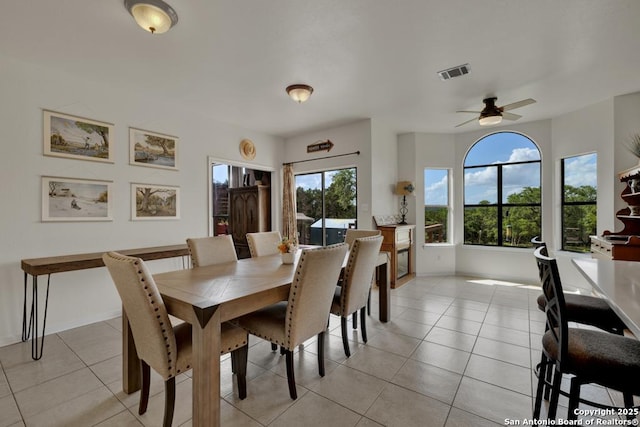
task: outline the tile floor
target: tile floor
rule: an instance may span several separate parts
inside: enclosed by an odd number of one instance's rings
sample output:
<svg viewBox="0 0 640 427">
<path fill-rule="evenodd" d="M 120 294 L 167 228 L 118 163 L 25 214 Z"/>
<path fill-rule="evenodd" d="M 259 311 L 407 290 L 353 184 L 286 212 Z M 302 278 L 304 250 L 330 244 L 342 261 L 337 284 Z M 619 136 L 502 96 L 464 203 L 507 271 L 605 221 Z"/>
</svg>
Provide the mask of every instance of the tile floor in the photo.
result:
<svg viewBox="0 0 640 427">
<path fill-rule="evenodd" d="M 326 348 L 326 377 L 320 378 L 317 373 L 316 344 L 312 339 L 296 351 L 295 369 L 299 398 L 295 401 L 289 399 L 283 355 L 271 351 L 269 343 L 253 338 L 249 352 L 248 397 L 241 402 L 237 397 L 228 356 L 221 363 L 221 410 L 223 426 L 417 426 L 476 427 L 504 425 L 506 419 L 530 419 L 535 383 L 532 367 L 539 361 L 541 333 L 544 329 L 544 318 L 534 302 L 539 290 L 517 284 L 457 277 L 419 277 L 392 292 L 392 321 L 384 325 L 377 320 L 377 292 L 373 293 L 372 316 L 368 317 L 368 343 L 363 345 L 359 332 L 351 330 L 351 357 L 347 360 L 342 349 L 339 319 L 332 315 Z M 148 412 L 142 416 L 137 415 L 138 393 L 126 396 L 121 389 L 121 324 L 118 318 L 47 336 L 43 359 L 31 361 L 29 342 L 0 348 L 0 426 L 161 426 L 164 401 L 162 381 L 154 375 Z M 174 426 L 191 426 L 191 378 L 184 374 L 178 377 Z M 605 389 L 587 386 L 583 392 L 584 396 L 604 402 L 621 401 L 621 396 Z M 561 399 L 560 415 L 566 415 L 567 399 Z"/>
</svg>

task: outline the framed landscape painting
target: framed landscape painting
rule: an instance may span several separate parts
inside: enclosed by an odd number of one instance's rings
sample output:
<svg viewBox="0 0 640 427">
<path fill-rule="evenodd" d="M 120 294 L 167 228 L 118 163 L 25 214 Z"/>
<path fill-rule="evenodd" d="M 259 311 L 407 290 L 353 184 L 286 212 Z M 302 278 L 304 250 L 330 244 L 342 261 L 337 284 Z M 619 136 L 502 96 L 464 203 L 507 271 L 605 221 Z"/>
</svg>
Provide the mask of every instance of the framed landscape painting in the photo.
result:
<svg viewBox="0 0 640 427">
<path fill-rule="evenodd" d="M 173 170 L 177 170 L 178 152 L 179 139 L 176 137 L 134 128 L 130 128 L 130 164 L 141 166 L 153 167 Z"/>
<path fill-rule="evenodd" d="M 112 221 L 111 187 L 112 181 L 91 180 L 42 176 L 42 221 Z"/>
<path fill-rule="evenodd" d="M 131 183 L 131 198 L 132 220 L 149 220 L 180 219 L 180 191 L 179 187 L 158 185 Z"/>
<path fill-rule="evenodd" d="M 113 145 L 114 125 L 112 124 L 50 111 L 43 110 L 44 155 L 113 163 Z"/>
</svg>

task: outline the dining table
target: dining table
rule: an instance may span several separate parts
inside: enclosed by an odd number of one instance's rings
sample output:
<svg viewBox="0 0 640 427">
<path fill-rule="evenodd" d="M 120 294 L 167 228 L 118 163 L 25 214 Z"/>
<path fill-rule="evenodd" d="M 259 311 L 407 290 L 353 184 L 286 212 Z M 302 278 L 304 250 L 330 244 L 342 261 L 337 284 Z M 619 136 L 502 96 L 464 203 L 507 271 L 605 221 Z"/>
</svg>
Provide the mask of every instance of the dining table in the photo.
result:
<svg viewBox="0 0 640 427">
<path fill-rule="evenodd" d="M 301 249 L 296 252 L 296 262 L 289 264 L 283 263 L 280 254 L 244 259 L 220 264 L 160 273 L 153 276 L 169 314 L 192 325 L 192 387 L 193 393 L 192 412 L 192 426 L 220 426 L 220 345 L 221 323 L 287 299 Z M 123 310 L 123 389 L 125 393 L 132 393 L 140 389 L 140 366 L 127 317 Z M 389 253 L 380 251 L 377 262 L 376 275 L 379 287 L 380 321 L 387 322 L 390 315 L 390 302 Z"/>
<path fill-rule="evenodd" d="M 571 260 L 578 270 L 592 286 L 596 294 L 606 299 L 609 305 L 636 337 L 640 337 L 640 262 L 614 260 L 598 258 L 575 258 Z"/>
</svg>

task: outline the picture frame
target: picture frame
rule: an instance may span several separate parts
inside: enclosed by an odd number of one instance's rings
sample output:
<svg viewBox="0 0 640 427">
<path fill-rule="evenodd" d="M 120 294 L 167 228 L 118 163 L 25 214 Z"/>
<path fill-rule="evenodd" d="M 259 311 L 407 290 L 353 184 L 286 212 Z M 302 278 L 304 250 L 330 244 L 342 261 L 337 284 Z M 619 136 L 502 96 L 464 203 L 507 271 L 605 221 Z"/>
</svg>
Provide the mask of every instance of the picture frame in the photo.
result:
<svg viewBox="0 0 640 427">
<path fill-rule="evenodd" d="M 180 219 L 180 188 L 176 186 L 133 183 L 131 185 L 131 217 L 133 221 L 142 220 L 175 220 Z"/>
<path fill-rule="evenodd" d="M 83 221 L 113 221 L 112 198 L 112 181 L 43 176 L 42 181 L 42 222 Z"/>
<path fill-rule="evenodd" d="M 130 164 L 140 166 L 152 167 L 178 171 L 179 138 L 178 137 L 130 127 L 129 130 L 129 138 Z"/>
<path fill-rule="evenodd" d="M 114 155 L 113 151 L 114 143 L 114 124 L 47 110 L 43 110 L 43 133 L 44 155 L 50 156 L 109 163 L 114 163 Z"/>
</svg>

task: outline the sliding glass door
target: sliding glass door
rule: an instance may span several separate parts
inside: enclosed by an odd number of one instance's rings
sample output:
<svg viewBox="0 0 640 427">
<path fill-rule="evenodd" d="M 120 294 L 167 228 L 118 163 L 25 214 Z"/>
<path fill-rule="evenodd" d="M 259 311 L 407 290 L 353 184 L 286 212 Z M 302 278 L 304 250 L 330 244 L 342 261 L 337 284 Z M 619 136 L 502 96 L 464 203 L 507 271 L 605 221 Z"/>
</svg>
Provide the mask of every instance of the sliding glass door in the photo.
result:
<svg viewBox="0 0 640 427">
<path fill-rule="evenodd" d="M 323 245 L 328 245 L 344 241 L 344 236 L 347 228 L 357 228 L 357 168 L 351 168 L 342 169 L 295 175 L 297 210 L 297 224 L 300 244 Z"/>
</svg>

